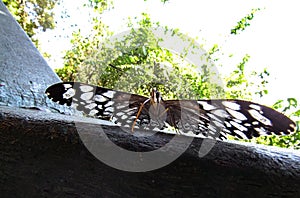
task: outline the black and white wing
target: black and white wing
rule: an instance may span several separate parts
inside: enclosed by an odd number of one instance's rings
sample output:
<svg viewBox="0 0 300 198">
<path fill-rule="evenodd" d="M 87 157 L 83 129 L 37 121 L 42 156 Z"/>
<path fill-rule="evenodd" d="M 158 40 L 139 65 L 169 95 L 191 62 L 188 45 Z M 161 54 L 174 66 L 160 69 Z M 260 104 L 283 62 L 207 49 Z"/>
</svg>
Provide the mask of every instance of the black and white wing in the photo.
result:
<svg viewBox="0 0 300 198">
<path fill-rule="evenodd" d="M 134 128 L 147 128 L 152 129 L 155 127 L 149 127 L 148 125 L 151 119 L 148 111 L 146 110 L 150 108 L 150 103 L 146 103 L 140 114 L 139 118 L 135 121 L 139 109 L 142 103 L 149 99 L 143 96 L 128 93 L 91 85 L 77 82 L 62 82 L 49 86 L 45 92 L 49 98 L 53 101 L 63 105 L 71 106 L 77 110 L 89 116 L 111 121 L 118 125 L 126 127 L 132 127 L 134 124 Z"/>
<path fill-rule="evenodd" d="M 269 107 L 247 101 L 239 100 L 227 100 L 220 99 L 216 100 L 200 100 L 196 101 L 192 100 L 173 100 L 165 101 L 165 107 L 169 109 L 167 120 L 167 123 L 183 132 L 191 132 L 197 135 L 199 134 L 208 137 L 226 139 L 227 134 L 242 139 L 250 139 L 258 136 L 275 134 L 276 135 L 282 135 L 289 134 L 295 131 L 296 124 L 286 116 Z"/>
<path fill-rule="evenodd" d="M 145 102 L 150 98 L 138 95 L 104 88 L 82 83 L 74 82 L 63 82 L 51 86 L 47 88 L 46 93 L 50 99 L 62 105 L 72 106 L 77 110 L 94 117 L 111 121 L 121 126 L 132 128 L 154 129 L 156 128 L 160 129 L 164 128 L 167 124 L 184 133 L 190 132 L 196 135 L 215 138 L 226 139 L 227 134 L 238 138 L 245 139 L 249 139 L 263 135 L 269 135 L 274 134 L 278 135 L 289 134 L 294 132 L 296 126 L 294 122 L 284 115 L 268 107 L 247 101 L 239 100 L 192 100 L 172 100 L 162 101 L 154 107 L 150 102 Z"/>
</svg>

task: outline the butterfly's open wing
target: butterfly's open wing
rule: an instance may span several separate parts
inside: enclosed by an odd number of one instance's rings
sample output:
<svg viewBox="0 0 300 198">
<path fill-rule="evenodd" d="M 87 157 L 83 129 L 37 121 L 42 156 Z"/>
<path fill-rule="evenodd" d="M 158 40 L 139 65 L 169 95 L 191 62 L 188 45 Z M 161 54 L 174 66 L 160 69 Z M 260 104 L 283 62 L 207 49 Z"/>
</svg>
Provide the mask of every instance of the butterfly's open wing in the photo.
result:
<svg viewBox="0 0 300 198">
<path fill-rule="evenodd" d="M 280 113 L 268 107 L 247 101 L 239 100 L 171 100 L 163 101 L 153 109 L 150 102 L 144 103 L 148 98 L 141 96 L 124 92 L 112 90 L 87 84 L 74 82 L 57 83 L 49 87 L 46 92 L 49 98 L 58 103 L 64 105 L 72 106 L 79 111 L 91 116 L 112 121 L 121 126 L 128 127 L 152 129 L 156 128 L 160 129 L 164 127 L 165 122 L 184 133 L 189 132 L 215 138 L 225 139 L 228 134 L 239 138 L 248 139 L 262 135 L 267 135 L 274 134 L 278 135 L 292 133 L 295 129 L 295 123 L 287 117 Z M 143 109 L 139 108 L 144 104 Z M 152 114 L 148 112 L 156 112 Z"/>
<path fill-rule="evenodd" d="M 196 101 L 192 100 L 173 100 L 165 101 L 165 107 L 169 109 L 167 119 L 167 123 L 183 132 L 188 132 L 190 131 L 197 135 L 198 134 L 215 138 L 225 139 L 227 134 L 234 136 L 241 139 L 249 139 L 263 135 L 267 135 L 276 134 L 276 135 L 289 134 L 295 130 L 295 123 L 290 119 L 284 115 L 268 107 L 247 101 L 239 100 L 223 100 L 200 100 Z"/>
<path fill-rule="evenodd" d="M 118 125 L 128 127 L 132 127 L 133 124 L 137 128 L 143 128 L 147 127 L 150 122 L 150 116 L 148 110 L 150 108 L 150 104 L 146 103 L 144 107 L 140 113 L 139 118 L 135 121 L 137 115 L 141 104 L 145 102 L 148 98 L 139 95 L 118 91 L 113 90 L 105 88 L 82 83 L 76 82 L 61 82 L 53 85 L 46 89 L 46 93 L 51 100 L 58 103 L 62 105 L 66 104 L 67 106 L 71 106 L 87 115 L 98 118 L 112 121 Z"/>
</svg>

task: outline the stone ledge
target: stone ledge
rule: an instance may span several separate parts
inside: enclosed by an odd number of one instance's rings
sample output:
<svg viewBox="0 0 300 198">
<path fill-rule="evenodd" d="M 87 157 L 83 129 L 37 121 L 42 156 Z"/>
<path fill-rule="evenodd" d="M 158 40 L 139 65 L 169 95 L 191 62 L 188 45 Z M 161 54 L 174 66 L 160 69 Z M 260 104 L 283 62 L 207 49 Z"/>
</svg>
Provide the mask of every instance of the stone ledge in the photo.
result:
<svg viewBox="0 0 300 198">
<path fill-rule="evenodd" d="M 200 138 L 195 138 L 187 149 L 178 159 L 164 167 L 153 171 L 136 173 L 122 171 L 112 168 L 95 158 L 86 148 L 80 140 L 74 121 L 82 124 L 84 132 L 98 135 L 100 125 L 107 136 L 99 136 L 103 138 L 109 138 L 123 148 L 139 152 L 153 150 L 163 146 L 175 136 L 168 134 L 158 133 L 150 137 L 141 137 L 147 131 L 136 131 L 140 133 L 140 137 L 126 133 L 118 127 L 104 124 L 101 120 L 50 113 L 43 111 L 0 106 L 0 146 L 1 156 L 0 177 L 3 178 L 0 185 L 0 189 L 4 197 L 21 197 L 25 195 L 32 197 L 52 197 L 56 196 L 65 197 L 93 197 L 97 196 L 114 197 L 139 197 L 146 194 L 150 196 L 171 196 L 180 197 L 184 196 L 233 197 L 251 197 L 255 196 L 264 197 L 297 197 L 300 193 L 300 156 L 298 152 L 289 150 L 263 146 L 218 141 L 207 155 L 200 158 L 198 153 L 204 140 Z M 182 144 L 170 149 L 175 152 Z"/>
</svg>

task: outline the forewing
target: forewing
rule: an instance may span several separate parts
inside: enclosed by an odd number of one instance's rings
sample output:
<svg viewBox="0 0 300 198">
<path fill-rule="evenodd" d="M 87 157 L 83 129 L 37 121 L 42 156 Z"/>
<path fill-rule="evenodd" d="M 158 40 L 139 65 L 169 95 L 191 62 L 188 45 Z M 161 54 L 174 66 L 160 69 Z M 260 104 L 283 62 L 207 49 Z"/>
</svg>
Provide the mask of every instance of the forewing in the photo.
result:
<svg viewBox="0 0 300 198">
<path fill-rule="evenodd" d="M 62 105 L 67 104 L 65 105 L 71 106 L 87 115 L 98 118 L 112 121 L 117 124 L 121 126 L 131 127 L 135 120 L 136 116 L 141 104 L 149 98 L 141 96 L 124 92 L 118 91 L 113 90 L 105 88 L 82 83 L 76 82 L 61 82 L 53 85 L 46 89 L 46 93 L 50 99 Z M 144 107 L 139 118 L 139 122 L 137 122 L 137 126 L 146 120 L 150 118 L 145 108 Z"/>
</svg>

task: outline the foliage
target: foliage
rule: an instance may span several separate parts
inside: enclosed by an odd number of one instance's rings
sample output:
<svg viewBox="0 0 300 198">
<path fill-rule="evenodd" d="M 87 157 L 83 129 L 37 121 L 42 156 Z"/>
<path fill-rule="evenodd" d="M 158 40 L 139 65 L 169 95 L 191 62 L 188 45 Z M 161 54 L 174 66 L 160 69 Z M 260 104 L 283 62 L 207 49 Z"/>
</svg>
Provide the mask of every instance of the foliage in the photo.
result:
<svg viewBox="0 0 300 198">
<path fill-rule="evenodd" d="M 38 31 L 45 31 L 48 29 L 52 29 L 55 27 L 54 18 L 53 7 L 54 9 L 55 4 L 59 2 L 59 0 L 9 0 L 3 0 L 3 2 L 7 7 L 11 13 L 36 46 L 38 47 L 38 40 L 34 38 Z"/>
<path fill-rule="evenodd" d="M 161 2 L 165 4 L 167 2 L 171 0 L 161 0 Z M 148 0 L 143 0 L 146 1 Z"/>
<path fill-rule="evenodd" d="M 106 34 L 96 34 L 83 38 L 79 32 L 73 35 L 72 43 L 74 44 L 73 48 L 66 53 L 65 60 L 66 60 L 64 68 L 56 70 L 59 76 L 64 80 L 78 80 L 82 82 L 86 82 L 130 92 L 142 94 L 147 94 L 151 87 L 158 87 L 165 96 L 171 98 L 205 98 L 209 98 L 218 93 L 220 89 L 217 85 L 210 82 L 208 65 L 202 65 L 202 73 L 198 72 L 196 66 L 185 61 L 185 56 L 189 55 L 189 50 L 197 48 L 195 41 L 180 33 L 175 29 L 168 29 L 168 27 L 162 27 L 157 23 L 151 22 L 150 17 L 144 13 L 141 19 L 135 22 L 130 19 L 127 24 L 130 29 L 128 33 L 120 38 L 110 39 L 111 33 L 103 24 L 100 32 L 106 32 Z M 153 34 L 153 29 L 169 32 L 173 35 L 189 43 L 189 47 L 183 50 L 181 54 L 176 54 L 165 48 L 160 46 L 162 39 Z M 218 90 L 213 93 L 209 90 Z M 198 58 L 207 59 L 204 56 Z M 212 85 L 217 89 L 211 89 Z"/>
<path fill-rule="evenodd" d="M 113 0 L 88 0 L 88 2 L 84 5 L 93 9 L 98 15 L 92 18 L 94 25 L 92 34 L 86 37 L 82 36 L 79 29 L 78 32 L 74 32 L 72 36 L 73 36 L 71 40 L 72 48 L 71 50 L 67 50 L 64 56 L 64 67 L 62 68 L 55 69 L 55 71 L 58 75 L 63 81 L 74 81 L 77 75 L 77 71 L 80 64 L 85 60 L 89 58 L 90 54 L 94 51 L 96 46 L 101 42 L 99 38 L 111 36 L 112 33 L 108 30 L 108 26 L 107 26 L 101 22 L 100 17 L 103 12 L 113 7 Z"/>
<path fill-rule="evenodd" d="M 107 10 L 109 10 L 112 6 L 113 8 L 113 0 L 87 0 L 88 2 L 89 3 L 83 5 L 86 6 L 93 8 L 95 12 L 96 12 L 100 14 Z"/>
<path fill-rule="evenodd" d="M 44 32 L 49 29 L 54 29 L 55 27 L 54 14 L 53 10 L 56 5 L 60 5 L 65 0 L 3 0 L 3 2 L 14 17 L 35 45 L 37 47 L 39 47 L 39 42 L 35 37 L 40 31 Z M 100 14 L 114 5 L 112 0 L 87 0 L 86 6 L 90 6 L 97 12 Z M 48 56 L 50 55 L 44 52 L 43 56 Z M 67 16 L 67 13 L 62 13 L 62 14 Z"/>
<path fill-rule="evenodd" d="M 231 34 L 235 34 L 234 35 L 238 34 L 246 29 L 246 27 L 250 26 L 250 21 L 253 20 L 254 16 L 254 14 L 258 11 L 260 11 L 260 8 L 254 8 L 256 9 L 252 9 L 252 11 L 246 16 L 241 19 L 233 29 L 231 29 Z"/>
<path fill-rule="evenodd" d="M 260 95 L 258 96 L 262 97 L 268 93 L 268 89 L 267 91 L 266 86 L 268 83 L 267 77 L 270 75 L 266 68 L 262 71 L 258 73 L 257 71 L 253 71 L 249 74 L 245 71 L 247 62 L 250 60 L 250 55 L 246 54 L 242 59 L 240 63 L 238 64 L 237 65 L 235 70 L 231 72 L 231 74 L 225 78 L 226 86 L 226 98 L 251 100 L 253 98 L 253 94 Z"/>
<path fill-rule="evenodd" d="M 66 51 L 66 53 L 64 57 L 65 62 L 64 63 L 64 67 L 55 70 L 56 72 L 60 77 L 63 81 L 72 81 L 76 78 L 78 71 L 77 73 L 78 68 L 83 61 L 90 59 L 89 56 L 95 51 L 95 47 L 99 44 L 100 40 L 97 38 L 105 36 L 103 35 L 106 34 L 112 34 L 107 30 L 107 26 L 100 22 L 94 26 L 94 28 L 96 33 L 87 37 L 83 37 L 80 32 L 80 29 L 78 32 L 74 32 L 73 35 L 73 39 L 72 37 L 71 44 L 73 45 L 71 50 Z"/>
</svg>

